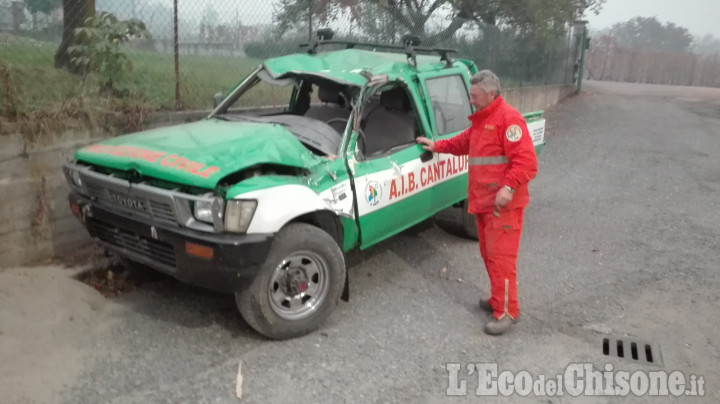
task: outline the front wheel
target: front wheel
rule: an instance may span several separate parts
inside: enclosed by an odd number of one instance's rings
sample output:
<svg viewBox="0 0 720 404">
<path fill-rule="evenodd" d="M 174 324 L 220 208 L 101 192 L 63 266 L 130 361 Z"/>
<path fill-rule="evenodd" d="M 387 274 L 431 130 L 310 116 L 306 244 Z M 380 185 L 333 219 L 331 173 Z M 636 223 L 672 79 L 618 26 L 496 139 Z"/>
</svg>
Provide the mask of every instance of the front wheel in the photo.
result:
<svg viewBox="0 0 720 404">
<path fill-rule="evenodd" d="M 343 253 L 337 243 L 329 234 L 314 226 L 303 223 L 293 223 L 281 230 L 274 241 L 267 258 L 250 287 L 241 292 L 235 293 L 236 304 L 242 316 L 251 327 L 261 334 L 273 339 L 285 339 L 298 337 L 316 330 L 330 315 L 336 306 L 344 288 L 346 271 Z"/>
</svg>

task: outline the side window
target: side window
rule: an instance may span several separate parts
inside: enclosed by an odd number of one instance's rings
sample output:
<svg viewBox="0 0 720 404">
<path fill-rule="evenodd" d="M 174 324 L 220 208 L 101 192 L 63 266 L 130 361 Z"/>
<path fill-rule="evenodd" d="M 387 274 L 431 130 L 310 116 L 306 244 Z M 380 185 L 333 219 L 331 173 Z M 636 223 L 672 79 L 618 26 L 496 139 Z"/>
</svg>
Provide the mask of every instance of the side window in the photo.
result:
<svg viewBox="0 0 720 404">
<path fill-rule="evenodd" d="M 360 141 L 365 143 L 360 145 L 363 154 L 369 157 L 381 155 L 390 150 L 402 145 L 414 144 L 418 129 L 417 118 L 410 97 L 402 86 L 395 86 L 382 89 L 364 103 L 362 115 L 361 126 L 363 134 Z"/>
<path fill-rule="evenodd" d="M 469 127 L 469 122 L 467 118 L 472 112 L 469 102 L 469 95 L 463 79 L 460 75 L 451 75 L 426 80 L 426 86 L 431 102 L 438 134 L 443 135 L 463 130 Z"/>
</svg>

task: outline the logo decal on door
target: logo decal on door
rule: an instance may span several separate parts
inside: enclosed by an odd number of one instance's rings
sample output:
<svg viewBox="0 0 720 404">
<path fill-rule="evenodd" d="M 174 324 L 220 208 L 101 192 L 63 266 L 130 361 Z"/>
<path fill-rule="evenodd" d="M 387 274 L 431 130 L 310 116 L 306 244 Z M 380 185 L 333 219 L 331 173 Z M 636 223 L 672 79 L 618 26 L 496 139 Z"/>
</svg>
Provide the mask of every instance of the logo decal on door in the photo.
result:
<svg viewBox="0 0 720 404">
<path fill-rule="evenodd" d="M 382 196 L 382 189 L 380 185 L 377 181 L 368 181 L 365 192 L 365 200 L 370 206 L 374 206 L 378 204 Z"/>
</svg>

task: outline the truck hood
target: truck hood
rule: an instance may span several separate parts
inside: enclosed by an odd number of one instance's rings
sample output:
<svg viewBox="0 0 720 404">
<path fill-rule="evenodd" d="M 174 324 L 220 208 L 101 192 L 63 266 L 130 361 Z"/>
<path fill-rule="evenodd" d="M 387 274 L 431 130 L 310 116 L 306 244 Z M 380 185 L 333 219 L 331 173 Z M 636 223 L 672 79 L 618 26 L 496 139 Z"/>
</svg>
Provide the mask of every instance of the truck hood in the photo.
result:
<svg viewBox="0 0 720 404">
<path fill-rule="evenodd" d="M 143 175 L 177 183 L 210 189 L 215 188 L 222 178 L 246 168 L 261 164 L 272 164 L 307 169 L 321 162 L 320 158 L 310 153 L 297 138 L 280 125 L 250 122 L 230 122 L 212 119 L 207 119 L 193 123 L 145 131 L 106 140 L 78 150 L 75 156 L 78 161 L 125 171 L 134 170 Z"/>
</svg>

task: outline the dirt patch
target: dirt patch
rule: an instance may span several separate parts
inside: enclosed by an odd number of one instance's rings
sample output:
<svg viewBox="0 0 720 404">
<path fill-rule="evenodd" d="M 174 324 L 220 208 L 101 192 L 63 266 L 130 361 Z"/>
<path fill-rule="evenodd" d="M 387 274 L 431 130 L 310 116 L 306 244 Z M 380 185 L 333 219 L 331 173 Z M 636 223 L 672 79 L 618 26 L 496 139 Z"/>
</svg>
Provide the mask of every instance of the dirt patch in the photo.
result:
<svg viewBox="0 0 720 404">
<path fill-rule="evenodd" d="M 47 264 L 51 264 L 75 269 L 76 273 L 87 271 L 89 269 L 107 268 L 116 264 L 117 260 L 114 256 L 105 253 L 105 251 L 93 243 L 89 243 L 82 246 L 60 254 L 48 260 Z"/>
<path fill-rule="evenodd" d="M 160 275 L 155 273 L 152 269 L 136 264 L 129 266 L 124 265 L 118 261 L 109 266 L 83 272 L 76 276 L 76 279 L 88 285 L 96 290 L 105 297 L 116 297 L 130 292 L 137 289 L 143 284 L 150 282 L 156 281 Z"/>
<path fill-rule="evenodd" d="M 146 266 L 135 263 L 124 264 L 117 256 L 110 254 L 93 244 L 90 244 L 66 253 L 46 262 L 52 265 L 63 266 L 72 272 L 68 276 L 89 286 L 107 298 L 117 297 L 136 290 L 143 284 L 162 280 L 166 276 Z"/>
</svg>

